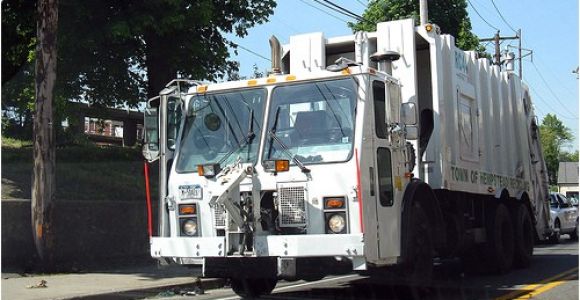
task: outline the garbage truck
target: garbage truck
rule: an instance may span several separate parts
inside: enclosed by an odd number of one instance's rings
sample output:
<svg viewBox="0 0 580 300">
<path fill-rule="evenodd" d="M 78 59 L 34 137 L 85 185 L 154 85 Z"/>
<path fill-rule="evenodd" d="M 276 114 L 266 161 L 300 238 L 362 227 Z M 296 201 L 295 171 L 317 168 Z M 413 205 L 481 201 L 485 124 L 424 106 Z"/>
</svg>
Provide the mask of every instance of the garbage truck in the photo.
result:
<svg viewBox="0 0 580 300">
<path fill-rule="evenodd" d="M 287 45 L 281 45 L 275 37 L 271 37 L 272 71 L 267 77 L 207 84 L 177 78 L 147 103 L 143 154 L 149 162 L 159 160 L 159 198 L 155 233 L 150 239 L 151 256 L 165 262 L 201 268 L 204 277 L 229 278 L 234 292 L 245 297 L 271 293 L 278 280 L 314 280 L 343 272 L 371 273 L 382 270 L 394 270 L 401 279 L 418 282 L 431 278 L 434 260 L 451 257 L 477 258 L 498 274 L 530 264 L 535 240 L 545 240 L 552 232 L 549 220 L 547 173 L 541 150 L 538 125 L 528 88 L 509 67 L 496 65 L 472 51 L 464 51 L 456 47 L 454 37 L 442 33 L 435 23 L 416 26 L 414 19 L 378 23 L 376 31 L 329 38 L 320 32 L 291 36 Z"/>
</svg>

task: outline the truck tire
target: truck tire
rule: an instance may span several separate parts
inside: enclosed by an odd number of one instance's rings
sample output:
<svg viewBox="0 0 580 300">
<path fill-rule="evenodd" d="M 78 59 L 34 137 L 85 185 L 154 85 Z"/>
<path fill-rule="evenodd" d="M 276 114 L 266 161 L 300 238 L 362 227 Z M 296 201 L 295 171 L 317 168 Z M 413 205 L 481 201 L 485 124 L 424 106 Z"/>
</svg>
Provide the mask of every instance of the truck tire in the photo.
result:
<svg viewBox="0 0 580 300">
<path fill-rule="evenodd" d="M 505 204 L 499 204 L 488 216 L 486 224 L 487 236 L 487 248 L 488 262 L 492 272 L 502 274 L 507 272 L 512 268 L 514 257 L 514 236 L 513 227 L 508 209 Z"/>
<path fill-rule="evenodd" d="M 533 252 L 534 242 L 534 229 L 528 209 L 525 205 L 518 205 L 514 220 L 515 220 L 514 228 L 515 238 L 514 265 L 519 268 L 524 268 L 530 265 Z"/>
<path fill-rule="evenodd" d="M 434 248 L 429 220 L 423 208 L 417 202 L 412 208 L 412 212 L 410 224 L 409 238 L 406 240 L 405 251 L 405 260 L 398 270 L 399 274 L 404 277 L 405 281 L 412 285 L 430 285 L 433 269 L 433 256 Z"/>
<path fill-rule="evenodd" d="M 231 284 L 232 290 L 239 296 L 243 298 L 255 298 L 264 295 L 270 294 L 276 286 L 277 282 L 277 278 L 253 278 L 249 279 L 231 278 Z"/>
</svg>

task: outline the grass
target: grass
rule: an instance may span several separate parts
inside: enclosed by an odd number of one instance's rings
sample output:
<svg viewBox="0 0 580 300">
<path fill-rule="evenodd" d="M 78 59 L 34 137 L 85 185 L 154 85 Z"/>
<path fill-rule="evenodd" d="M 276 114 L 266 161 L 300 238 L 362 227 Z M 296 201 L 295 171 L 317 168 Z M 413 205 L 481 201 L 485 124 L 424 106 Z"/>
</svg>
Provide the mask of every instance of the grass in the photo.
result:
<svg viewBox="0 0 580 300">
<path fill-rule="evenodd" d="M 123 201 L 145 201 L 145 186 L 143 166 L 143 160 L 138 149 L 113 147 L 107 148 L 102 148 L 94 146 L 56 148 L 55 181 L 56 185 L 55 196 L 56 201 L 67 200 L 100 200 Z M 2 199 L 30 199 L 33 172 L 32 147 L 26 147 L 27 143 L 2 137 L 2 162 L 1 173 L 2 180 L 1 195 Z M 152 190 L 152 196 L 157 194 L 157 164 L 150 165 Z"/>
</svg>

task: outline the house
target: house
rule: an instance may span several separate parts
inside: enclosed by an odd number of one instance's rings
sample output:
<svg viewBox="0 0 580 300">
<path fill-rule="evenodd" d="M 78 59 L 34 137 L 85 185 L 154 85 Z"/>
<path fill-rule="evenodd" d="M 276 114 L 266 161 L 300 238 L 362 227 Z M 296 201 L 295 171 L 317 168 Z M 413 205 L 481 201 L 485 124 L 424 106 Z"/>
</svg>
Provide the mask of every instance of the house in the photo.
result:
<svg viewBox="0 0 580 300">
<path fill-rule="evenodd" d="M 568 198 L 572 198 L 579 199 L 579 173 L 580 171 L 578 162 L 559 162 L 558 181 L 558 191 L 563 194 Z"/>
</svg>

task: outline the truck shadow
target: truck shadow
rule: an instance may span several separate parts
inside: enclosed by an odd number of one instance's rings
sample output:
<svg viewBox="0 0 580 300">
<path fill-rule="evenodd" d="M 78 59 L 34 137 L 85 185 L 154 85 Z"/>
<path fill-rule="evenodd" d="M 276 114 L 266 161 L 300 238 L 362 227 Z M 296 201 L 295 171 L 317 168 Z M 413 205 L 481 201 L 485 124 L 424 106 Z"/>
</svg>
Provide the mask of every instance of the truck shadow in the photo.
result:
<svg viewBox="0 0 580 300">
<path fill-rule="evenodd" d="M 398 282 L 375 277 L 362 277 L 338 285 L 316 286 L 308 290 L 299 292 L 280 292 L 271 296 L 277 299 L 296 299 L 300 298 L 321 299 L 471 299 L 492 299 L 500 297 L 504 299 L 511 299 L 526 295 L 530 292 L 528 285 L 537 284 L 543 285 L 556 281 L 570 281 L 578 279 L 578 254 L 543 254 L 535 254 L 531 267 L 524 269 L 516 269 L 506 274 L 498 275 L 476 273 L 463 267 L 459 260 L 451 260 L 442 262 L 435 267 L 432 283 L 427 286 L 420 284 L 409 286 L 403 286 Z"/>
</svg>

